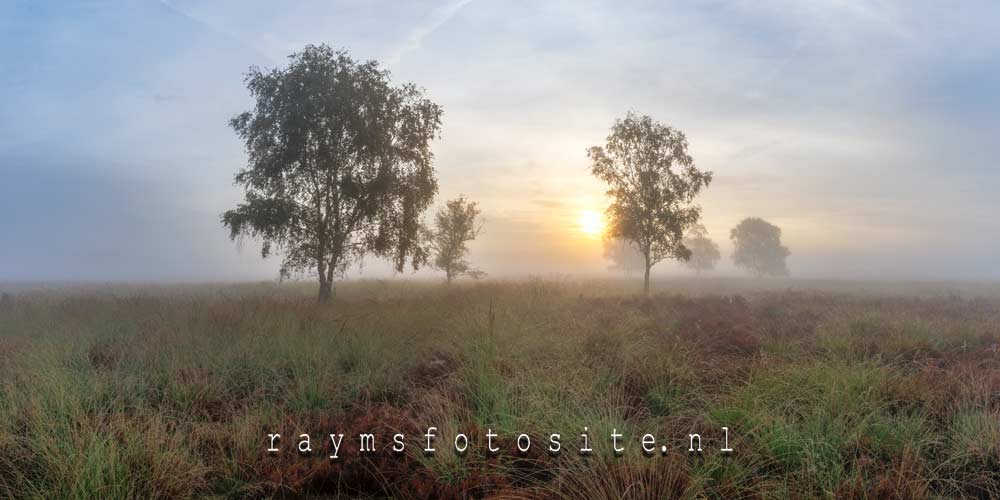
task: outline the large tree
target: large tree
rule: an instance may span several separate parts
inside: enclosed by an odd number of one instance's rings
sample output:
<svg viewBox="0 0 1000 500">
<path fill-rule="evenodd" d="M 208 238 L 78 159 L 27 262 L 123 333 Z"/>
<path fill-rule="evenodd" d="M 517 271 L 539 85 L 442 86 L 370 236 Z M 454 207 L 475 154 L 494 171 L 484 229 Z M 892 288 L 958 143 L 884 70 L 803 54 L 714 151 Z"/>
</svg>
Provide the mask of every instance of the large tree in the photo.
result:
<svg viewBox="0 0 1000 500">
<path fill-rule="evenodd" d="M 781 245 L 781 229 L 760 218 L 754 217 L 747 217 L 731 230 L 730 237 L 734 244 L 733 262 L 738 267 L 745 269 L 757 277 L 766 276 L 783 276 L 789 274 L 785 259 L 791 254 L 787 247 Z"/>
<path fill-rule="evenodd" d="M 458 276 L 464 275 L 476 278 L 483 276 L 483 271 L 472 268 L 467 259 L 468 251 L 467 243 L 475 239 L 482 227 L 477 221 L 480 211 L 476 202 L 466 200 L 464 196 L 459 197 L 448 202 L 436 212 L 433 226 L 424 229 L 424 238 L 433 254 L 432 266 L 445 272 L 448 284 Z"/>
<path fill-rule="evenodd" d="M 388 74 L 375 61 L 357 62 L 346 53 L 323 45 L 307 45 L 303 51 L 290 56 L 287 68 L 267 70 L 252 67 L 244 80 L 255 102 L 253 109 L 236 116 L 229 123 L 245 144 L 249 164 L 235 175 L 235 183 L 245 189 L 245 201 L 221 216 L 233 239 L 243 234 L 262 239 L 262 256 L 266 257 L 274 250 L 284 251 L 283 272 L 316 270 L 319 280 L 319 301 L 330 298 L 334 278 L 369 253 L 390 259 L 399 272 L 409 259 L 415 269 L 428 258 L 419 243 L 420 218 L 438 191 L 429 143 L 438 136 L 442 110 L 411 83 L 393 87 Z"/>
<path fill-rule="evenodd" d="M 688 232 L 687 236 L 683 239 L 683 244 L 691 251 L 691 255 L 685 264 L 699 275 L 704 271 L 712 270 L 721 257 L 718 245 L 708 237 L 708 233 L 705 227 L 701 224 L 695 224 Z"/>
<path fill-rule="evenodd" d="M 609 221 L 607 237 L 624 239 L 635 243 L 644 260 L 644 293 L 648 294 L 650 270 L 653 265 L 667 258 L 687 260 L 691 253 L 682 242 L 685 231 L 699 220 L 701 211 L 693 202 L 696 195 L 711 182 L 712 172 L 698 170 L 688 152 L 688 143 L 684 133 L 655 121 L 650 116 L 640 116 L 631 112 L 626 117 L 615 122 L 604 147 L 590 147 L 587 154 L 592 161 L 592 174 L 608 184 L 607 193 L 612 201 L 606 212 Z"/>
</svg>

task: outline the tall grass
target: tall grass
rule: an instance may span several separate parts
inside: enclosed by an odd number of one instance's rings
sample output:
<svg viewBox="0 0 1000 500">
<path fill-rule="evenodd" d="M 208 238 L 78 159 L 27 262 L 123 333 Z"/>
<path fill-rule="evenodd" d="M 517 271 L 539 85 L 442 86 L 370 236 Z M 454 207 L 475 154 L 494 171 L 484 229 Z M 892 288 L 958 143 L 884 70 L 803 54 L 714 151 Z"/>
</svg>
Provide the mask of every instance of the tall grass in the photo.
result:
<svg viewBox="0 0 1000 500">
<path fill-rule="evenodd" d="M 992 295 L 965 299 L 923 287 L 919 296 L 868 290 L 854 295 L 837 290 L 790 291 L 770 283 L 764 291 L 743 283 L 683 284 L 685 293 L 661 293 L 644 300 L 622 283 L 530 280 L 451 286 L 415 283 L 363 282 L 344 284 L 328 307 L 313 304 L 307 288 L 295 285 L 19 291 L 0 310 L 0 498 L 263 498 L 328 494 L 346 496 L 560 498 L 1000 497 L 1000 352 L 1000 299 Z M 268 433 L 312 433 L 318 445 L 326 432 L 406 429 L 412 441 L 404 456 L 328 461 L 325 450 L 305 458 L 290 450 L 277 456 L 266 453 Z M 648 431 L 669 448 L 667 455 L 642 453 L 637 440 Z M 421 434 L 430 426 L 439 427 L 438 454 L 420 454 Z M 461 456 L 450 449 L 452 438 L 460 432 L 470 435 L 470 451 Z M 611 430 L 623 433 L 626 450 L 620 457 L 610 452 Z M 586 457 L 575 452 L 585 427 L 596 452 Z M 704 434 L 705 452 L 688 453 L 688 433 Z M 497 431 L 500 454 L 486 453 L 485 430 Z M 515 440 L 519 432 L 531 435 L 532 452 L 519 454 Z M 547 454 L 549 433 L 561 433 L 563 453 Z M 733 454 L 719 453 L 722 426 L 729 427 Z"/>
</svg>

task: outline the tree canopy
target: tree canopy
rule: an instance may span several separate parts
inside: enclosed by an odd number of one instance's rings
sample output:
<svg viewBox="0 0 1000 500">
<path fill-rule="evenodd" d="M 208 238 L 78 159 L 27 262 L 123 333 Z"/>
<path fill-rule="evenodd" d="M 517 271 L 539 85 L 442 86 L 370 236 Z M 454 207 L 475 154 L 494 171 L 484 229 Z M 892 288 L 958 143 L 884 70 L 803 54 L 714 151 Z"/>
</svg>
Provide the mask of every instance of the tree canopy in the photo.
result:
<svg viewBox="0 0 1000 500">
<path fill-rule="evenodd" d="M 267 70 L 252 67 L 244 80 L 255 102 L 253 109 L 235 116 L 229 123 L 244 143 L 249 163 L 235 175 L 235 184 L 245 189 L 245 201 L 221 216 L 233 239 L 244 234 L 261 239 L 264 258 L 277 248 L 284 252 L 283 272 L 315 270 L 320 280 L 319 300 L 330 297 L 333 279 L 353 263 L 370 254 L 390 259 L 399 272 L 409 260 L 414 268 L 427 261 L 426 251 L 419 245 L 420 218 L 435 196 L 437 186 L 430 143 L 439 135 L 442 109 L 413 84 L 391 85 L 389 73 L 374 61 L 356 62 L 348 53 L 325 46 L 307 45 L 303 51 L 290 56 L 287 68 Z"/>
<path fill-rule="evenodd" d="M 592 162 L 591 173 L 609 185 L 606 194 L 613 200 L 606 212 L 609 222 L 606 235 L 611 238 L 620 238 L 634 242 L 644 259 L 644 291 L 648 294 L 650 268 L 668 257 L 687 261 L 692 252 L 681 242 L 686 230 L 700 219 L 701 208 L 693 203 L 695 196 L 712 181 L 712 172 L 698 170 L 688 152 L 688 142 L 683 132 L 655 121 L 650 117 L 629 112 L 626 117 L 615 122 L 604 147 L 590 147 L 587 152 Z"/>
<path fill-rule="evenodd" d="M 730 237 L 734 244 L 733 261 L 735 265 L 748 271 L 757 277 L 766 276 L 784 276 L 789 274 L 785 259 L 791 254 L 787 247 L 781 245 L 781 228 L 757 217 L 749 217 L 740 222 L 731 232 Z"/>
</svg>

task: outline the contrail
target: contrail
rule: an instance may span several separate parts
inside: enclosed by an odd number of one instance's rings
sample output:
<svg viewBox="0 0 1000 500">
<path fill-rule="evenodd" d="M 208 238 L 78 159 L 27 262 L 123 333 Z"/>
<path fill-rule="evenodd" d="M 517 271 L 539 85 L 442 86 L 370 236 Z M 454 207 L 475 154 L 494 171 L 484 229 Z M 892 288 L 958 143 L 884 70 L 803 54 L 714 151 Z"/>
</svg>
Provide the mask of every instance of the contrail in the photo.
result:
<svg viewBox="0 0 1000 500">
<path fill-rule="evenodd" d="M 472 0 L 458 0 L 438 8 L 432 12 L 428 23 L 413 30 L 408 38 L 386 58 L 386 66 L 392 66 L 399 62 L 404 55 L 415 50 L 419 49 L 425 38 L 438 29 L 454 17 L 461 8 L 472 2 Z"/>
<path fill-rule="evenodd" d="M 269 63 L 273 63 L 273 59 L 267 55 L 267 53 L 251 43 L 232 33 L 183 10 L 179 7 L 173 4 L 173 0 L 159 0 L 159 3 L 178 15 L 216 34 L 228 39 L 249 50 L 257 56 Z"/>
</svg>

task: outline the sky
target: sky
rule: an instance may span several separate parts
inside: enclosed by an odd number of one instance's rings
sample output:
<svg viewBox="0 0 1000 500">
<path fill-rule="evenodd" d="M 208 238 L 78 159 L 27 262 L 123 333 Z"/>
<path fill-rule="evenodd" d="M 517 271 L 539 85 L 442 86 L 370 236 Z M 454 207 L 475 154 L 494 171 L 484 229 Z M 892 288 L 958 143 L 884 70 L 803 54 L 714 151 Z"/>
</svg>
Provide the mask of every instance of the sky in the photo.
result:
<svg viewBox="0 0 1000 500">
<path fill-rule="evenodd" d="M 227 120 L 252 106 L 242 78 L 249 66 L 278 67 L 309 42 L 346 49 L 357 59 L 376 59 L 391 71 L 393 82 L 414 82 L 445 109 L 441 137 L 433 146 L 440 188 L 436 205 L 463 193 L 481 204 L 484 224 L 470 261 L 492 276 L 606 273 L 600 240 L 579 226 L 608 205 L 602 185 L 590 175 L 586 147 L 603 144 L 614 120 L 633 110 L 685 131 L 697 166 L 715 173 L 714 181 L 698 198 L 709 234 L 723 250 L 718 274 L 731 274 L 729 230 L 745 217 L 758 215 L 781 227 L 793 276 L 817 277 L 1000 280 L 1000 50 L 1000 2 L 972 0 L 958 4 L 924 0 L 568 1 L 293 1 L 87 0 L 46 2 L 6 0 L 0 4 L 0 281 L 228 281 L 276 279 L 280 258 L 261 259 L 256 241 L 230 241 L 218 217 L 242 199 L 232 177 L 247 159 Z M 349 277 L 390 276 L 386 264 L 371 260 Z M 680 266 L 665 261 L 653 273 L 682 273 Z"/>
</svg>

